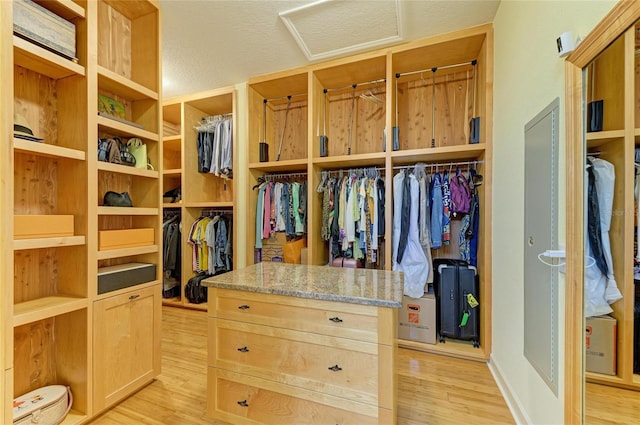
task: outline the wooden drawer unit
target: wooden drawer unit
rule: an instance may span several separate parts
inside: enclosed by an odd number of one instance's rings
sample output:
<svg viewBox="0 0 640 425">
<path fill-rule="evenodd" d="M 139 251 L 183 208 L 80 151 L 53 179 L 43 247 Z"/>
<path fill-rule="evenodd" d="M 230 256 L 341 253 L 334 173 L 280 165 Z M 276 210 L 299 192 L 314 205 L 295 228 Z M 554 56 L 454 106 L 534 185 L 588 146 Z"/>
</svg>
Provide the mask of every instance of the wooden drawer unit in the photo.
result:
<svg viewBox="0 0 640 425">
<path fill-rule="evenodd" d="M 292 424 L 347 424 L 372 425 L 380 423 L 387 424 L 392 423 L 389 416 L 390 411 L 380 412 L 373 406 L 355 402 L 337 397 L 321 394 L 311 391 L 298 389 L 269 381 L 237 374 L 214 368 L 208 368 L 208 384 L 209 392 L 208 414 L 234 424 L 276 424 L 281 425 Z M 379 421 L 378 416 L 387 417 Z"/>
<path fill-rule="evenodd" d="M 292 329 L 377 343 L 381 343 L 379 330 L 378 307 L 373 306 L 349 304 L 319 300 L 219 289 L 214 300 L 215 304 L 209 307 L 210 311 L 215 311 L 217 317 L 221 318 L 282 328 Z M 383 342 L 391 345 L 392 340 Z"/>
<path fill-rule="evenodd" d="M 395 337 L 397 314 L 394 308 L 253 292 L 209 287 L 209 320 L 208 353 L 209 377 L 207 402 L 209 415 L 232 423 L 297 424 L 395 424 L 397 383 L 394 375 Z"/>
<path fill-rule="evenodd" d="M 332 337 L 304 332 L 236 322 L 219 319 L 210 319 L 209 327 L 210 331 L 209 340 L 214 341 L 214 350 L 210 351 L 210 364 L 216 367 L 243 373 L 299 387 L 326 392 L 339 396 L 372 404 L 378 404 L 378 390 L 377 379 L 378 375 L 379 345 L 371 343 Z M 389 347 L 381 346 L 383 350 Z"/>
</svg>

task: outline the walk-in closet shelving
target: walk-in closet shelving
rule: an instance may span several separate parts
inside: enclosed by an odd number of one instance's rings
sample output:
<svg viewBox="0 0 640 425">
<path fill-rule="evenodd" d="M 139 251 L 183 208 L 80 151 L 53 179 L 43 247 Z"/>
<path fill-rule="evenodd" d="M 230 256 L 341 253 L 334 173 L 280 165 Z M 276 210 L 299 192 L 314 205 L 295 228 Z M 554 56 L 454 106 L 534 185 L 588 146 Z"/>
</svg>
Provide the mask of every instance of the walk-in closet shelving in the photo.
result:
<svg viewBox="0 0 640 425">
<path fill-rule="evenodd" d="M 248 83 L 249 120 L 248 155 L 249 177 L 246 190 L 248 209 L 246 239 L 247 247 L 254 247 L 256 242 L 255 223 L 258 193 L 251 189 L 265 173 L 280 174 L 307 171 L 309 192 L 307 211 L 308 229 L 307 240 L 309 264 L 328 264 L 328 247 L 321 238 L 322 196 L 315 192 L 324 171 L 350 170 L 371 167 L 381 169 L 387 195 L 385 210 L 385 235 L 380 240 L 383 245 L 384 267 L 391 270 L 392 179 L 395 167 L 412 165 L 418 162 L 445 164 L 455 172 L 455 164 L 462 162 L 464 172 L 471 163 L 484 179 L 478 188 L 481 206 L 480 243 L 478 250 L 478 268 L 481 285 L 481 349 L 464 342 L 451 341 L 434 345 L 418 342 L 399 340 L 400 346 L 475 359 L 487 359 L 491 349 L 491 223 L 493 31 L 489 24 L 371 52 L 250 79 Z M 307 93 L 307 116 L 287 122 L 287 132 L 297 132 L 299 137 L 284 137 L 280 161 L 276 161 L 286 108 L 287 95 Z M 480 117 L 479 143 L 469 143 L 469 120 Z M 269 161 L 260 162 L 260 142 L 268 144 Z M 435 109 L 431 108 L 433 68 L 441 68 L 435 71 Z M 246 264 L 254 263 L 253 250 L 247 249 Z M 398 146 L 393 146 L 394 126 L 399 128 Z M 457 256 L 452 250 L 439 254 L 435 249 L 432 256 Z M 267 102 L 267 115 L 264 121 L 264 99 L 277 98 L 277 102 Z M 321 136 L 326 136 L 326 151 L 321 148 Z M 437 126 L 432 125 L 434 115 Z"/>
<path fill-rule="evenodd" d="M 162 191 L 165 195 L 163 202 L 164 215 L 168 217 L 179 216 L 182 231 L 181 242 L 180 288 L 178 295 L 166 294 L 162 304 L 202 310 L 206 310 L 206 303 L 196 304 L 190 302 L 185 295 L 185 286 L 191 278 L 197 275 L 193 268 L 193 259 L 192 246 L 187 242 L 191 227 L 206 211 L 221 210 L 233 218 L 234 210 L 235 188 L 233 174 L 237 172 L 235 147 L 237 134 L 235 87 L 226 87 L 171 99 L 164 102 L 164 125 L 165 133 L 162 160 L 164 166 Z M 223 171 L 217 174 L 198 169 L 202 154 L 198 149 L 198 132 L 206 125 L 213 125 L 220 121 L 228 121 L 232 139 L 231 151 L 232 163 L 230 175 L 226 177 Z M 179 188 L 179 195 L 173 198 L 166 192 L 178 192 L 174 190 Z M 234 222 L 232 232 L 236 232 Z M 236 238 L 232 234 L 232 242 Z"/>
<path fill-rule="evenodd" d="M 615 171 L 615 179 L 609 235 L 614 279 L 623 298 L 609 305 L 613 311 L 609 314 L 617 320 L 617 342 L 614 350 L 616 365 L 615 376 L 586 371 L 587 381 L 635 389 L 640 389 L 640 369 L 636 360 L 638 344 L 634 337 L 639 322 L 634 322 L 634 311 L 638 298 L 638 285 L 633 275 L 638 266 L 635 260 L 635 242 L 638 213 L 634 190 L 637 174 L 635 150 L 640 148 L 640 113 L 638 107 L 640 96 L 640 60 L 638 53 L 640 46 L 640 25 L 636 24 L 612 43 L 585 68 L 585 114 L 591 110 L 588 103 L 603 100 L 602 129 L 588 128 L 592 125 L 591 116 L 585 115 L 587 129 L 585 139 L 587 156 L 601 159 L 610 163 Z M 590 284 L 585 281 L 585 288 Z"/>
</svg>

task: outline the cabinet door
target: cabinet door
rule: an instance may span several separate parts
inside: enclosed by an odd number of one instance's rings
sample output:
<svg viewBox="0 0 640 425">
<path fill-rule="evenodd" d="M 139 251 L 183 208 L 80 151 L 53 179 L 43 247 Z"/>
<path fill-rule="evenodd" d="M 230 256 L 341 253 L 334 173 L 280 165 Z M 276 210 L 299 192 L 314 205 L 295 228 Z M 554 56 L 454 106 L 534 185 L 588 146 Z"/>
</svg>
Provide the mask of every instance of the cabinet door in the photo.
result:
<svg viewBox="0 0 640 425">
<path fill-rule="evenodd" d="M 94 409 L 96 413 L 111 405 L 153 379 L 160 372 L 160 336 L 161 302 L 159 284 L 145 289 L 131 291 L 109 298 L 94 303 L 94 368 Z"/>
</svg>

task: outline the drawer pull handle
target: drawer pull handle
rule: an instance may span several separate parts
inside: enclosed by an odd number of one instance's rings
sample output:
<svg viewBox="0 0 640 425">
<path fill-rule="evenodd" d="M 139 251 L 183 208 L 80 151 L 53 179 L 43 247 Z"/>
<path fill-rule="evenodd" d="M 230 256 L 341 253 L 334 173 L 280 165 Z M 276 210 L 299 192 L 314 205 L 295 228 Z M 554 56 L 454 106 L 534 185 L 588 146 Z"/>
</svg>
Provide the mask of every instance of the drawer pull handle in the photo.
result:
<svg viewBox="0 0 640 425">
<path fill-rule="evenodd" d="M 333 366 L 328 368 L 330 370 L 335 372 L 340 371 L 342 370 L 341 366 L 340 368 L 337 364 Z"/>
<path fill-rule="evenodd" d="M 244 407 L 248 407 L 248 405 L 247 400 L 243 400 L 241 401 L 237 401 L 237 404 Z"/>
<path fill-rule="evenodd" d="M 250 307 L 251 306 L 244 304 L 246 305 L 242 305 L 238 307 L 238 309 L 245 310 L 249 309 Z"/>
<path fill-rule="evenodd" d="M 340 323 L 344 321 L 338 317 L 332 317 L 330 318 L 329 319 L 329 320 L 335 323 Z"/>
<path fill-rule="evenodd" d="M 139 295 L 131 295 L 129 298 L 129 300 L 133 300 L 141 296 Z"/>
<path fill-rule="evenodd" d="M 249 350 L 245 345 L 244 347 L 238 348 L 237 347 L 237 351 L 242 352 L 249 352 Z"/>
</svg>

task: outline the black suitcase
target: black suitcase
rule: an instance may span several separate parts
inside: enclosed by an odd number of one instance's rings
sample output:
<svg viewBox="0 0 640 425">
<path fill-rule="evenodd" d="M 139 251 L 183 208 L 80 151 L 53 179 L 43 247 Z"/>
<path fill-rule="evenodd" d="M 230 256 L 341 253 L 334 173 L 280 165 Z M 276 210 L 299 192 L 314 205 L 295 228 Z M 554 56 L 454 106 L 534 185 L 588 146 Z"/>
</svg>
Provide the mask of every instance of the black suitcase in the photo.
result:
<svg viewBox="0 0 640 425">
<path fill-rule="evenodd" d="M 479 295 L 479 283 L 475 267 L 469 266 L 466 262 L 457 260 L 434 260 L 434 267 L 437 267 L 436 289 L 438 312 L 438 328 L 441 342 L 445 342 L 445 338 L 468 340 L 472 341 L 475 348 L 479 347 L 479 320 L 480 316 Z"/>
</svg>

